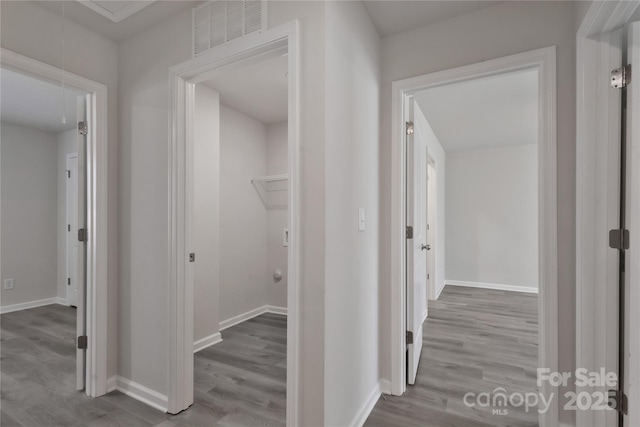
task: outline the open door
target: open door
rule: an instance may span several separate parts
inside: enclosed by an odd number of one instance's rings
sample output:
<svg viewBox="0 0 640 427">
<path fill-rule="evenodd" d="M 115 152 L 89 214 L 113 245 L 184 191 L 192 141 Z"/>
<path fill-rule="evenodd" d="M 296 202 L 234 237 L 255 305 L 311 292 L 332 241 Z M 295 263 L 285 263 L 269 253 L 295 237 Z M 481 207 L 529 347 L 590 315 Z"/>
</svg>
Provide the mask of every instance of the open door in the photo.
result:
<svg viewBox="0 0 640 427">
<path fill-rule="evenodd" d="M 626 222 L 622 228 L 629 230 L 630 235 L 628 249 L 624 251 L 626 270 L 624 287 L 627 298 L 624 302 L 626 315 L 623 342 L 626 342 L 625 355 L 621 360 L 623 364 L 622 375 L 623 392 L 627 395 L 625 411 L 621 414 L 624 423 L 619 426 L 636 426 L 640 425 L 640 361 L 640 284 L 640 77 L 640 22 L 634 22 L 628 26 L 627 63 L 630 67 L 631 77 L 626 89 L 626 116 L 623 108 L 623 115 L 626 119 L 626 190 L 624 195 L 626 212 Z"/>
<path fill-rule="evenodd" d="M 425 141 L 420 132 L 419 126 L 414 125 L 415 101 L 413 97 L 409 97 L 407 107 L 408 117 L 406 137 L 407 156 L 406 161 L 406 213 L 407 235 L 406 243 L 407 311 L 406 325 L 407 347 L 407 382 L 412 385 L 415 383 L 422 347 L 422 325 L 427 307 L 427 296 L 426 292 L 427 280 L 427 244 L 426 240 L 427 202 L 427 149 Z"/>
<path fill-rule="evenodd" d="M 86 245 L 87 237 L 86 222 L 87 204 L 86 197 L 87 131 L 86 102 L 85 97 L 79 96 L 77 106 L 78 130 L 77 136 L 78 140 L 77 147 L 77 201 L 76 228 L 71 230 L 72 237 L 77 243 L 74 262 L 76 267 L 76 292 L 77 312 L 76 321 L 77 329 L 76 380 L 77 390 L 84 390 L 86 386 L 86 353 L 87 345 L 86 320 Z"/>
<path fill-rule="evenodd" d="M 427 235 L 427 306 L 428 308 L 428 300 L 436 300 L 435 261 L 435 243 L 436 212 L 437 200 L 436 193 L 437 189 L 436 184 L 436 171 L 435 166 L 431 158 L 428 158 L 427 175 L 427 227 L 426 231 Z M 425 309 L 425 318 L 427 313 Z"/>
<path fill-rule="evenodd" d="M 78 229 L 77 223 L 78 207 L 78 163 L 77 152 L 67 156 L 66 170 L 67 176 L 66 196 L 67 234 L 66 254 L 67 274 L 67 305 L 77 308 L 78 302 L 78 280 L 77 276 L 78 270 L 78 252 L 80 249 L 80 243 L 77 238 L 76 230 Z"/>
</svg>

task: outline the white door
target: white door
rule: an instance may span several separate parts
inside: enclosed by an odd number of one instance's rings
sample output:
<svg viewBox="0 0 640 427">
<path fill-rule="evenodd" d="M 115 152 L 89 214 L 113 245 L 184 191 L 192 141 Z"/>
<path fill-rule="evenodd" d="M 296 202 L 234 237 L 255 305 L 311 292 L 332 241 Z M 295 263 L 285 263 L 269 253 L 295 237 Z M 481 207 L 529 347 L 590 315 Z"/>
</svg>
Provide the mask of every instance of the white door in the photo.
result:
<svg viewBox="0 0 640 427">
<path fill-rule="evenodd" d="M 77 152 L 67 156 L 67 166 L 66 203 L 67 231 L 66 254 L 67 276 L 67 305 L 77 308 L 78 300 L 78 279 L 77 275 L 79 243 L 77 238 L 78 192 L 78 165 Z"/>
<path fill-rule="evenodd" d="M 79 238 L 79 230 L 86 230 L 86 161 L 87 157 L 86 144 L 86 132 L 82 132 L 78 131 L 77 136 L 78 140 L 77 149 L 77 204 L 76 229 L 71 231 L 72 237 L 77 241 L 77 249 L 74 260 L 76 264 L 77 302 L 77 314 L 76 318 L 77 332 L 77 337 L 87 336 L 86 329 L 86 242 L 81 242 Z M 86 383 L 86 350 L 77 348 L 76 361 L 76 381 L 77 389 L 81 390 L 85 389 Z M 86 123 L 86 102 L 84 97 L 78 97 L 77 112 L 78 122 L 82 122 Z"/>
<path fill-rule="evenodd" d="M 627 271 L 625 275 L 627 299 L 626 310 L 626 340 L 627 344 L 626 361 L 627 366 L 624 384 L 624 388 L 628 398 L 628 415 L 625 420 L 625 426 L 640 426 L 640 356 L 640 290 L 640 78 L 640 21 L 630 24 L 628 31 L 628 50 L 627 63 L 631 65 L 631 80 L 626 90 L 627 94 L 626 134 L 627 148 L 626 229 L 630 231 L 629 248 L 626 252 L 626 261 Z"/>
<path fill-rule="evenodd" d="M 422 347 L 422 324 L 427 310 L 427 295 L 426 291 L 427 281 L 426 249 L 427 193 L 427 149 L 424 137 L 421 135 L 419 123 L 415 123 L 414 116 L 414 99 L 410 96 L 407 108 L 410 126 L 414 130 L 407 132 L 406 186 L 407 190 L 406 222 L 408 227 L 412 228 L 413 237 L 407 236 L 406 244 L 407 262 L 406 276 L 407 280 L 407 334 L 408 338 L 407 351 L 407 381 L 410 385 L 415 383 Z"/>
</svg>

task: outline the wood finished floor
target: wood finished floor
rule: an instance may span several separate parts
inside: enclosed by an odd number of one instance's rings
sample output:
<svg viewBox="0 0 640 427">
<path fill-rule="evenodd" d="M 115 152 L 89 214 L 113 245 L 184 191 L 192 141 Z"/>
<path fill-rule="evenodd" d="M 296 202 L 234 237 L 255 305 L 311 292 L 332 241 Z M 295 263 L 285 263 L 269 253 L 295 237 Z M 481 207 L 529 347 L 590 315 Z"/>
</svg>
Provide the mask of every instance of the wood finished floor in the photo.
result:
<svg viewBox="0 0 640 427">
<path fill-rule="evenodd" d="M 410 386 L 402 397 L 390 396 L 381 397 L 365 424 L 366 427 L 412 426 L 429 427 L 471 427 L 494 426 L 527 427 L 539 426 L 537 407 L 527 413 L 521 408 L 507 407 L 508 415 L 492 415 L 492 408 L 470 408 L 464 405 L 463 396 L 468 392 L 480 393 L 491 392 L 498 387 L 504 387 L 508 392 L 537 392 L 536 381 L 537 359 L 537 295 L 504 291 L 462 287 L 446 286 L 438 301 L 429 301 L 428 317 L 423 329 L 423 347 L 415 386 Z"/>
<path fill-rule="evenodd" d="M 19 426 L 25 427 L 66 426 L 80 427 L 143 426 L 174 427 L 179 426 L 285 426 L 286 364 L 286 316 L 265 314 L 223 331 L 223 342 L 195 354 L 194 405 L 176 416 L 162 413 L 117 391 L 95 399 L 75 391 L 75 309 L 57 304 L 1 315 L 0 352 L 0 423 L 2 427 Z"/>
</svg>

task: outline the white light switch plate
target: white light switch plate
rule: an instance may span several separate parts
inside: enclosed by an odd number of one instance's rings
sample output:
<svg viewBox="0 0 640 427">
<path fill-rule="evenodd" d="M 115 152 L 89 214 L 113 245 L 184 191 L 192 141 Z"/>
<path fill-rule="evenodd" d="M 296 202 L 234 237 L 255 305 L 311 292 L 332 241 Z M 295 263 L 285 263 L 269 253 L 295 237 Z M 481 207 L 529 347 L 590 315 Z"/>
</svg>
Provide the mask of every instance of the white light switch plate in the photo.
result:
<svg viewBox="0 0 640 427">
<path fill-rule="evenodd" d="M 359 208 L 358 223 L 358 230 L 360 231 L 364 231 L 365 229 L 365 213 L 364 208 Z"/>
<path fill-rule="evenodd" d="M 4 288 L 5 290 L 9 290 L 14 288 L 14 278 L 4 279 Z"/>
</svg>

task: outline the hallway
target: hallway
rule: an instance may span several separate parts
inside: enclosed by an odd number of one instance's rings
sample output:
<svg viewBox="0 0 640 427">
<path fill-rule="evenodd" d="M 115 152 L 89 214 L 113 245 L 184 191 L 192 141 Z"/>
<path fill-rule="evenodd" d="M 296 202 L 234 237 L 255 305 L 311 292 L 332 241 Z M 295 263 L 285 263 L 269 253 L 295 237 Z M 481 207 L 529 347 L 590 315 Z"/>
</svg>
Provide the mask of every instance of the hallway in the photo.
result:
<svg viewBox="0 0 640 427">
<path fill-rule="evenodd" d="M 403 397 L 382 396 L 364 426 L 379 427 L 393 425 L 431 427 L 450 426 L 506 426 L 531 427 L 539 425 L 537 407 L 526 412 L 523 407 L 506 407 L 507 415 L 492 415 L 493 407 L 467 407 L 463 400 L 466 393 L 471 392 L 476 394 L 487 392 L 493 397 L 493 391 L 500 386 L 506 389 L 507 395 L 516 392 L 523 393 L 536 392 L 538 295 L 505 291 L 453 286 L 446 286 L 438 301 L 429 301 L 429 315 L 424 326 L 423 349 L 415 386 L 409 386 Z M 474 397 L 468 402 L 478 402 Z"/>
</svg>

